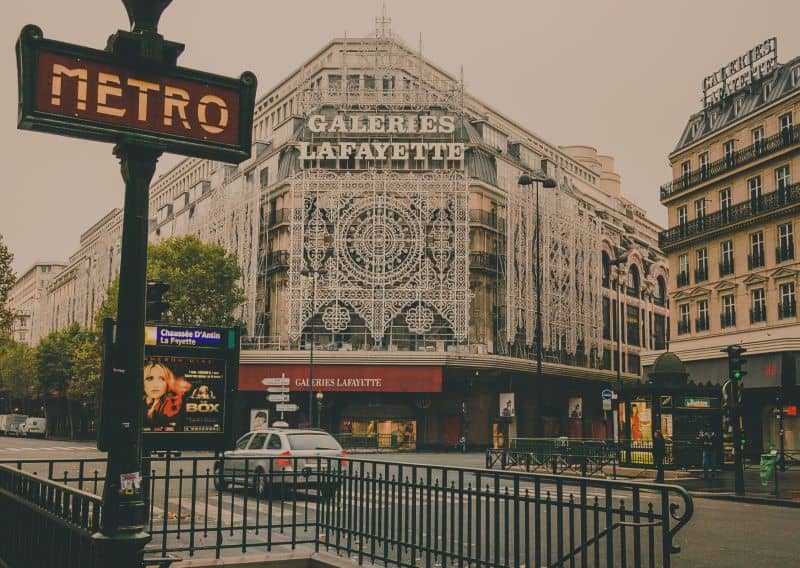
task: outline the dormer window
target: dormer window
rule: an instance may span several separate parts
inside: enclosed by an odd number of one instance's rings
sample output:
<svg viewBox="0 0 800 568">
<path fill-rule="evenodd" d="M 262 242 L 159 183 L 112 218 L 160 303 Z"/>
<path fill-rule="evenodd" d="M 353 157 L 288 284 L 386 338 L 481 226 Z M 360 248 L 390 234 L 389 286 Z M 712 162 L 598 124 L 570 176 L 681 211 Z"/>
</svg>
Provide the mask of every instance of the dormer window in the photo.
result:
<svg viewBox="0 0 800 568">
<path fill-rule="evenodd" d="M 719 112 L 715 111 L 710 114 L 709 119 L 709 125 L 710 129 L 714 129 L 716 125 L 719 117 Z"/>
<path fill-rule="evenodd" d="M 765 102 L 769 97 L 771 93 L 772 88 L 772 84 L 770 83 L 765 83 L 762 88 L 763 98 Z"/>
<path fill-rule="evenodd" d="M 791 74 L 792 86 L 796 87 L 800 86 L 800 65 L 796 65 L 792 70 Z"/>
<path fill-rule="evenodd" d="M 734 114 L 738 116 L 741 112 L 743 107 L 744 101 L 744 97 L 739 96 L 741 97 L 739 97 L 735 99 L 734 108 Z"/>
</svg>

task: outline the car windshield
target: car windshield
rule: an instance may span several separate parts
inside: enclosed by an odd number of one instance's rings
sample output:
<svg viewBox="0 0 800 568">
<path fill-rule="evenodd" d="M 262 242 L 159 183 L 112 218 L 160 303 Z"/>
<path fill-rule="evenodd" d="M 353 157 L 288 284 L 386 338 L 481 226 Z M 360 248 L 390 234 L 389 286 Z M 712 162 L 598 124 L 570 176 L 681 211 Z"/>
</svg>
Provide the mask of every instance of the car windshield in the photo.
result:
<svg viewBox="0 0 800 568">
<path fill-rule="evenodd" d="M 298 433 L 287 435 L 291 449 L 298 450 L 340 450 L 341 448 L 334 438 L 328 434 L 320 433 Z"/>
</svg>

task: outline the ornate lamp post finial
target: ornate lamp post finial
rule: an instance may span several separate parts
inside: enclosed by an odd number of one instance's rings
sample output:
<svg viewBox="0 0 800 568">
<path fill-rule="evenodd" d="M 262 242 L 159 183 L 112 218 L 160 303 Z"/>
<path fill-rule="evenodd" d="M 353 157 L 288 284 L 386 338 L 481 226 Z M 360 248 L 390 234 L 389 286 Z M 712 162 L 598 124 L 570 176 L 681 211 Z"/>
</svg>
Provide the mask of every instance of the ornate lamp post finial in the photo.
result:
<svg viewBox="0 0 800 568">
<path fill-rule="evenodd" d="M 133 32 L 142 32 L 146 31 L 157 32 L 158 23 L 162 13 L 172 0 L 122 0 L 128 14 L 130 24 Z"/>
</svg>

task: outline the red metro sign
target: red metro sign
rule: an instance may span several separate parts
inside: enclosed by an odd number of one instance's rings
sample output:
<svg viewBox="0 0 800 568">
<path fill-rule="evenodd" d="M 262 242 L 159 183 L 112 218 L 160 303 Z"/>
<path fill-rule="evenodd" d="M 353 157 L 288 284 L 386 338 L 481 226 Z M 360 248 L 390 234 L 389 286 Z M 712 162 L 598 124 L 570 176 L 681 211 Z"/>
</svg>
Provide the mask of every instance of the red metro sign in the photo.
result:
<svg viewBox="0 0 800 568">
<path fill-rule="evenodd" d="M 248 72 L 235 79 L 174 66 L 154 63 L 132 65 L 105 51 L 44 39 L 41 30 L 34 26 L 25 26 L 17 44 L 17 52 L 20 88 L 18 127 L 108 142 L 128 141 L 180 154 L 237 163 L 249 157 L 256 83 L 255 76 Z"/>
</svg>

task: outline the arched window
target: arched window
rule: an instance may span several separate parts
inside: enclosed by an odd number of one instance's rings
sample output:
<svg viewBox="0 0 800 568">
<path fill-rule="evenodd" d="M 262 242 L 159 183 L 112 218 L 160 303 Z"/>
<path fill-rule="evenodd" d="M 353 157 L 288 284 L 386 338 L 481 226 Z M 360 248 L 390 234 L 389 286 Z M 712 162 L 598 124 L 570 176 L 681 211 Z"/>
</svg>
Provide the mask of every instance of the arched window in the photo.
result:
<svg viewBox="0 0 800 568">
<path fill-rule="evenodd" d="M 666 304 L 666 293 L 667 295 L 666 287 L 666 282 L 663 276 L 657 276 L 657 291 L 655 301 L 656 305 L 665 306 Z"/>
<path fill-rule="evenodd" d="M 610 287 L 610 260 L 609 256 L 606 252 L 602 252 L 602 285 L 605 289 Z"/>
<path fill-rule="evenodd" d="M 627 287 L 627 295 L 634 297 L 639 297 L 640 281 L 639 271 L 637 265 L 631 265 L 628 270 Z"/>
</svg>

